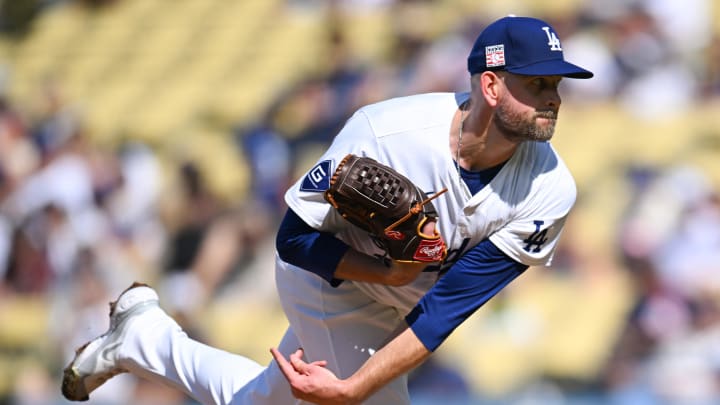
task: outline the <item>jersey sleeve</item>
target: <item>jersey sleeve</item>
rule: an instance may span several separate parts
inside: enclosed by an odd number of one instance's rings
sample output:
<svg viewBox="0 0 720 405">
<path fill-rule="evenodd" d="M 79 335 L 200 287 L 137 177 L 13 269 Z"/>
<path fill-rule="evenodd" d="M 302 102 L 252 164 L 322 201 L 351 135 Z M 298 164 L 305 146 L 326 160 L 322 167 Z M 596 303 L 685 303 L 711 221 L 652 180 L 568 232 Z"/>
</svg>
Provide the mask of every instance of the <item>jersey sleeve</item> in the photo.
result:
<svg viewBox="0 0 720 405">
<path fill-rule="evenodd" d="M 568 214 L 575 203 L 576 191 L 574 180 L 568 175 L 544 179 L 543 184 L 532 198 L 519 205 L 518 210 L 510 221 L 489 237 L 493 244 L 514 260 L 529 266 L 546 266 L 551 264 L 553 256 Z"/>
<path fill-rule="evenodd" d="M 342 258 L 350 247 L 331 234 L 318 231 L 309 226 L 296 215 L 292 210 L 288 209 L 280 225 L 276 238 L 276 249 L 279 256 L 282 260 L 311 272 L 326 280 L 333 288 L 339 285 L 343 281 L 334 277 L 335 270 Z"/>
<path fill-rule="evenodd" d="M 405 319 L 411 329 L 428 350 L 433 351 L 465 320 L 527 269 L 526 265 L 516 262 L 501 251 L 486 238 L 462 256 L 438 281 L 424 296 Z"/>
<path fill-rule="evenodd" d="M 349 119 L 328 148 L 313 167 L 309 170 L 293 185 L 289 188 L 285 195 L 285 200 L 289 207 L 306 223 L 315 229 L 332 232 L 345 221 L 338 215 L 334 215 L 335 210 L 331 210 L 331 205 L 325 201 L 323 194 L 329 187 L 330 179 L 340 161 L 349 153 L 361 156 L 377 157 L 378 151 L 378 144 L 372 126 L 363 110 L 359 110 Z"/>
</svg>

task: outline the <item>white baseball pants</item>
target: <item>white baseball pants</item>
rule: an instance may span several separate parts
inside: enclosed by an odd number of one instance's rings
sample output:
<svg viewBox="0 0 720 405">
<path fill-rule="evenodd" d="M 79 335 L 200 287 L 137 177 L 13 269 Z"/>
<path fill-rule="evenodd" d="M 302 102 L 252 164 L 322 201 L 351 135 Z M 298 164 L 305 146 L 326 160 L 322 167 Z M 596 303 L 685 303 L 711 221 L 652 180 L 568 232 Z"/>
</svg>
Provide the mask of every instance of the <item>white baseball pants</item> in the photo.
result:
<svg viewBox="0 0 720 405">
<path fill-rule="evenodd" d="M 131 329 L 120 348 L 121 364 L 133 374 L 151 381 L 168 384 L 183 391 L 203 404 L 268 405 L 303 404 L 292 396 L 287 382 L 274 361 L 264 367 L 247 358 L 210 347 L 189 338 L 172 319 L 162 311 L 153 311 L 137 321 L 142 323 Z M 276 282 L 280 300 L 290 324 L 279 346 L 279 350 L 286 356 L 302 346 L 308 361 L 327 360 L 329 368 L 341 379 L 350 376 L 384 343 L 403 319 L 394 308 L 377 303 L 348 282 L 334 289 L 312 273 L 286 263 L 277 258 L 276 263 Z M 364 403 L 371 405 L 410 404 L 406 376 L 402 376 L 391 382 Z"/>
</svg>

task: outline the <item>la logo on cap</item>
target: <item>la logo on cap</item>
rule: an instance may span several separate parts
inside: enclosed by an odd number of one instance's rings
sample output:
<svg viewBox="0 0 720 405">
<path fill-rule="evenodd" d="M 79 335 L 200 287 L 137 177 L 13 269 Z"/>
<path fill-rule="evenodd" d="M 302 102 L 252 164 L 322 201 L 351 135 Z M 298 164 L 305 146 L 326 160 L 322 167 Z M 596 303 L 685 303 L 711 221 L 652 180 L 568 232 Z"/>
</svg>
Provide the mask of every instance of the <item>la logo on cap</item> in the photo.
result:
<svg viewBox="0 0 720 405">
<path fill-rule="evenodd" d="M 553 51 L 562 51 L 561 44 L 559 39 L 554 32 L 552 32 L 548 26 L 544 26 L 546 27 L 542 27 L 542 29 L 546 34 L 548 38 L 548 45 L 550 46 L 550 50 Z"/>
</svg>

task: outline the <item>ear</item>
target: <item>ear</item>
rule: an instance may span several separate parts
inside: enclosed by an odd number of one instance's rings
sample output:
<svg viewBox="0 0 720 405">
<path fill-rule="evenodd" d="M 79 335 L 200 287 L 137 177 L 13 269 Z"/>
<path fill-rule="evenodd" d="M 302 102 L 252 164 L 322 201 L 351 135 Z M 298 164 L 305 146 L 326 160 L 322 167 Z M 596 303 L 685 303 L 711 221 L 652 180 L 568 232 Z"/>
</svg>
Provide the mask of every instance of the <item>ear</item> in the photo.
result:
<svg viewBox="0 0 720 405">
<path fill-rule="evenodd" d="M 487 70 L 480 75 L 480 89 L 487 104 L 491 107 L 495 107 L 498 103 L 504 88 L 504 83 L 502 82 L 502 78 L 495 73 Z"/>
</svg>

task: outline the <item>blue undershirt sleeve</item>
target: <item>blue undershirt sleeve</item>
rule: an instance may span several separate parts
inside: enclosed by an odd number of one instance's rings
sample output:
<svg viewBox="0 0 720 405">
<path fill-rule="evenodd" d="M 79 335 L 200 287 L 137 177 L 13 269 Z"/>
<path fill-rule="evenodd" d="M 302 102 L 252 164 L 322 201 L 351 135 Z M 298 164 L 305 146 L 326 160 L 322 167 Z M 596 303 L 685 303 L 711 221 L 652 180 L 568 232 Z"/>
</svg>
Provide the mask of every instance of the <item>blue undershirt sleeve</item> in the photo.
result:
<svg viewBox="0 0 720 405">
<path fill-rule="evenodd" d="M 465 320 L 512 281 L 525 271 L 528 266 L 515 261 L 501 251 L 486 238 L 475 247 L 465 253 L 438 281 L 423 297 L 416 306 L 405 318 L 406 322 L 429 351 L 433 351 Z"/>
<path fill-rule="evenodd" d="M 282 260 L 311 272 L 321 277 L 327 281 L 334 287 L 340 285 L 343 281 L 332 277 L 341 259 L 349 248 L 347 244 L 336 238 L 333 234 L 316 230 L 303 221 L 293 210 L 288 209 L 280 225 L 276 239 L 276 248 L 279 256 Z"/>
</svg>

